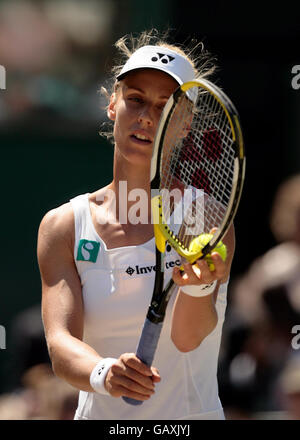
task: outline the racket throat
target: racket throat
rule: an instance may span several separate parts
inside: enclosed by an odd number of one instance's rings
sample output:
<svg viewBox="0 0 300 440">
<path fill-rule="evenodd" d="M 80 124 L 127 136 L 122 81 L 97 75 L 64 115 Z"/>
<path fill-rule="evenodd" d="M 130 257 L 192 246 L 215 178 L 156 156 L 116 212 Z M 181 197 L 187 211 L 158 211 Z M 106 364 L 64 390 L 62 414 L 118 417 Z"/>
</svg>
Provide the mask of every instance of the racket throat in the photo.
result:
<svg viewBox="0 0 300 440">
<path fill-rule="evenodd" d="M 155 280 L 152 300 L 148 310 L 147 317 L 151 322 L 156 323 L 163 322 L 165 314 L 168 301 L 168 296 L 166 297 L 162 296 L 163 291 L 164 279 L 164 254 L 156 246 L 156 271 L 161 275 L 155 277 Z"/>
<path fill-rule="evenodd" d="M 164 321 L 165 314 L 167 304 L 164 305 L 163 310 L 161 310 L 161 307 L 156 307 L 158 306 L 152 303 L 151 304 L 148 310 L 147 316 L 148 320 L 155 324 L 157 324 Z"/>
</svg>

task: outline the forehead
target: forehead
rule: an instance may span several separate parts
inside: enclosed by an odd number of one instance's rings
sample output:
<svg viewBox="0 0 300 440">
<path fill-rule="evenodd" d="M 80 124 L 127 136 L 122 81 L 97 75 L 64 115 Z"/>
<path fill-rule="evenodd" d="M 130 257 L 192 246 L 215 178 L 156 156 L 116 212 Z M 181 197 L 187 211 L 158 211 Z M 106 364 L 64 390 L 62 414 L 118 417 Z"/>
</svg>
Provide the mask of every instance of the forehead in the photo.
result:
<svg viewBox="0 0 300 440">
<path fill-rule="evenodd" d="M 145 92 L 150 91 L 157 92 L 165 95 L 166 96 L 170 96 L 175 90 L 179 85 L 176 80 L 166 73 L 159 70 L 149 68 L 147 69 L 138 69 L 127 74 L 124 79 L 119 82 L 123 83 L 125 89 L 130 88 L 136 88 L 140 89 Z"/>
</svg>

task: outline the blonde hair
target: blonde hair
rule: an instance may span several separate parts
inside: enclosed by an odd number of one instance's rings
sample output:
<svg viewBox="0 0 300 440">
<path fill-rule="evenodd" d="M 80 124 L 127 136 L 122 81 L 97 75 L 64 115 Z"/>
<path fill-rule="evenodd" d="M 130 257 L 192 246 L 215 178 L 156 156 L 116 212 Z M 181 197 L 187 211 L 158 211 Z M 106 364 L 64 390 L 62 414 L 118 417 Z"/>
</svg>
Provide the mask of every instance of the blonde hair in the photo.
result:
<svg viewBox="0 0 300 440">
<path fill-rule="evenodd" d="M 116 79 L 122 68 L 127 61 L 136 50 L 144 46 L 153 45 L 168 48 L 178 53 L 186 58 L 191 64 L 195 73 L 195 78 L 203 78 L 212 75 L 216 68 L 215 60 L 208 51 L 205 50 L 203 43 L 192 40 L 187 45 L 171 44 L 168 30 L 163 33 L 159 33 L 156 29 L 151 29 L 153 30 L 143 32 L 136 36 L 132 34 L 126 35 L 115 42 L 115 46 L 118 52 L 118 58 L 111 70 L 112 76 L 109 81 L 110 83 L 109 88 L 102 86 L 100 90 L 101 93 L 106 96 L 108 103 L 112 93 L 115 91 L 119 81 Z M 111 126 L 112 122 L 102 124 L 104 128 L 108 127 L 110 128 L 99 132 L 99 134 L 111 140 L 113 137 Z"/>
</svg>

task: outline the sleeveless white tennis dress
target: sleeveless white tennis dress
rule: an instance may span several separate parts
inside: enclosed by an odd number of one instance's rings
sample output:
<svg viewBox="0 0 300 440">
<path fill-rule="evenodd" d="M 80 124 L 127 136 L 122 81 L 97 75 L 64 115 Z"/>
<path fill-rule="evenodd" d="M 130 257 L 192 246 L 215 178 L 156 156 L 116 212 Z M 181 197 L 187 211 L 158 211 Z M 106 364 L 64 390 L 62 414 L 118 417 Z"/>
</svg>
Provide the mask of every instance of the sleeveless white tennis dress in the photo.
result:
<svg viewBox="0 0 300 440">
<path fill-rule="evenodd" d="M 142 245 L 108 249 L 96 231 L 91 216 L 88 198 L 89 194 L 84 194 L 71 199 L 75 220 L 75 241 L 74 256 L 77 269 L 81 280 L 85 314 L 84 341 L 92 347 L 103 357 L 117 357 L 126 352 L 135 352 L 152 294 L 155 274 L 155 245 L 154 238 Z M 216 305 L 219 319 L 216 328 L 201 344 L 198 348 L 188 353 L 180 353 L 170 339 L 171 313 L 176 291 L 173 295 L 168 306 L 164 324 L 153 364 L 160 372 L 161 382 L 156 384 L 154 395 L 140 406 L 132 406 L 126 403 L 120 398 L 80 391 L 78 406 L 75 417 L 76 420 L 95 419 L 109 420 L 160 419 L 172 420 L 177 419 L 224 419 L 224 415 L 218 395 L 217 366 L 222 328 L 226 306 L 227 284 L 223 284 L 220 288 Z M 174 266 L 181 263 L 177 253 L 172 249 L 166 253 L 165 263 L 166 271 L 165 282 L 169 281 Z"/>
</svg>

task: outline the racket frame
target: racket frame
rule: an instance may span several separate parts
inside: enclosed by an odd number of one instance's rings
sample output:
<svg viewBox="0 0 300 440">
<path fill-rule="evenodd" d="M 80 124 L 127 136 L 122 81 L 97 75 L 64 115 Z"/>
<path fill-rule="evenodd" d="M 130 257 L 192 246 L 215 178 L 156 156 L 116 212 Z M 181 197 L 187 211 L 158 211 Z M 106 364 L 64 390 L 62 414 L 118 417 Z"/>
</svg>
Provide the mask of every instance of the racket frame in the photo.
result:
<svg viewBox="0 0 300 440">
<path fill-rule="evenodd" d="M 213 235 L 210 241 L 200 250 L 197 253 L 191 252 L 178 240 L 165 222 L 162 211 L 161 195 L 156 195 L 152 200 L 152 211 L 154 213 L 154 224 L 155 228 L 156 244 L 162 252 L 164 242 L 168 241 L 173 248 L 183 257 L 191 263 L 203 258 L 214 249 L 218 242 L 223 238 L 230 226 L 236 214 L 242 192 L 245 175 L 245 158 L 243 137 L 237 110 L 225 93 L 219 88 L 207 80 L 203 79 L 195 79 L 195 80 L 187 82 L 177 88 L 173 95 L 171 96 L 163 110 L 160 120 L 155 142 L 151 164 L 151 188 L 156 189 L 160 187 L 161 163 L 161 155 L 166 131 L 168 126 L 168 122 L 172 116 L 180 97 L 194 87 L 200 87 L 208 91 L 218 102 L 225 112 L 230 125 L 233 141 L 233 146 L 235 150 L 234 181 L 235 191 L 231 191 L 230 198 L 226 210 L 226 214 L 217 230 Z M 159 160 L 159 166 L 156 164 Z"/>
</svg>

